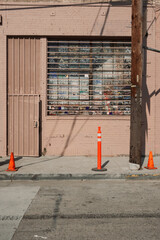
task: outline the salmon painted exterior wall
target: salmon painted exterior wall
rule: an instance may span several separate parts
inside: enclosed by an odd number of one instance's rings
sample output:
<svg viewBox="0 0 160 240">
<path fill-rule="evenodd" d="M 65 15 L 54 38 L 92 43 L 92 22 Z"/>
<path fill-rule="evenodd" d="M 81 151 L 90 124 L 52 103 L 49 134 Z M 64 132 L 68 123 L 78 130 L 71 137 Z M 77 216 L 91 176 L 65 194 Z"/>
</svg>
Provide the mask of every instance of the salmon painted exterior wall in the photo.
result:
<svg viewBox="0 0 160 240">
<path fill-rule="evenodd" d="M 160 53 L 156 53 L 155 56 L 155 102 L 156 100 L 155 105 L 155 150 L 156 154 L 159 154 L 160 152 Z M 158 10 L 156 13 L 156 20 L 155 24 L 156 32 L 155 44 L 155 48 L 160 50 L 160 15 Z"/>
<path fill-rule="evenodd" d="M 4 1 L 0 7 L 0 15 L 2 15 L 2 25 L 0 25 L 0 120 L 0 155 L 5 156 L 11 153 L 7 153 L 7 36 L 21 36 L 40 37 L 40 90 L 39 94 L 42 105 L 41 110 L 41 130 L 40 139 L 41 153 L 48 155 L 83 155 L 90 156 L 96 155 L 97 151 L 97 132 L 98 126 L 101 126 L 102 134 L 102 154 L 106 156 L 129 155 L 130 121 L 130 116 L 50 116 L 46 116 L 46 51 L 47 37 L 51 36 L 62 37 L 68 36 L 87 37 L 131 37 L 131 6 L 123 6 L 99 5 L 68 6 L 68 4 L 84 3 L 89 1 L 54 1 L 50 2 L 44 1 Z M 150 150 L 155 154 L 160 154 L 160 137 L 159 139 L 160 126 L 159 122 L 160 118 L 160 72 L 159 68 L 160 62 L 160 58 L 159 53 L 146 51 L 146 56 L 144 64 L 146 64 L 146 70 L 144 74 L 143 89 L 143 118 L 142 127 L 143 147 L 142 152 L 147 155 Z M 158 26 L 160 25 L 159 12 L 155 13 L 155 8 L 148 7 L 147 14 L 147 26 L 148 30 L 147 45 L 148 47 L 160 49 L 160 31 Z M 56 3 L 56 8 L 50 5 Z M 62 7 L 61 4 L 67 5 Z"/>
</svg>

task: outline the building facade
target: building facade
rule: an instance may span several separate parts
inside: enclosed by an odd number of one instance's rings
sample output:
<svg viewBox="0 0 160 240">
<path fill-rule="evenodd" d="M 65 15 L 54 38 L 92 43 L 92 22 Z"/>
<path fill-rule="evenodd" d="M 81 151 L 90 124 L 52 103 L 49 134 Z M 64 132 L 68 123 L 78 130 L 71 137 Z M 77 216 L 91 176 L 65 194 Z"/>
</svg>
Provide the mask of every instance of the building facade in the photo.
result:
<svg viewBox="0 0 160 240">
<path fill-rule="evenodd" d="M 92 156 L 96 155 L 97 132 L 98 126 L 101 126 L 102 134 L 102 152 L 103 156 L 129 155 L 130 121 L 131 58 L 131 3 L 127 1 L 109 1 L 103 2 L 83 0 L 76 1 L 70 0 L 52 1 L 26 0 L 20 1 L 9 0 L 0 2 L 0 107 L 1 111 L 0 118 L 0 156 L 10 155 L 13 150 L 15 155 L 24 156 L 55 155 L 81 155 Z M 151 149 L 154 154 L 160 154 L 159 124 L 160 114 L 160 72 L 159 68 L 160 62 L 160 56 L 158 52 L 146 50 L 146 47 L 160 50 L 160 2 L 145 2 L 143 9 L 144 30 L 142 102 L 143 109 L 142 124 L 142 154 L 146 156 Z"/>
</svg>

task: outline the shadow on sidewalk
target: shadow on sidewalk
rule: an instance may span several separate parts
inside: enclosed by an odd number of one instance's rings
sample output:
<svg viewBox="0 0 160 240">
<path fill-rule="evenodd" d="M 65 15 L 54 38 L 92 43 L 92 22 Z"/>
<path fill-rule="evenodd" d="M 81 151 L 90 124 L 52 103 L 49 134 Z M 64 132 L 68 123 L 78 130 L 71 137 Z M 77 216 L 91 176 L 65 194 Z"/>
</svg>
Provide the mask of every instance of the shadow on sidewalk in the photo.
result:
<svg viewBox="0 0 160 240">
<path fill-rule="evenodd" d="M 2 166 L 8 164 L 9 164 L 10 158 L 3 161 L 0 161 L 0 166 Z M 14 157 L 14 160 L 17 161 L 23 158 L 19 156 L 20 157 Z"/>
<path fill-rule="evenodd" d="M 9 165 L 10 160 L 10 156 L 9 158 L 4 160 L 0 161 L 0 166 L 8 165 Z M 18 157 L 14 157 L 14 160 L 15 162 L 23 158 L 24 157 L 19 156 Z M 1 170 L 0 172 L 3 172 L 7 170 L 8 166 L 6 168 L 6 170 Z M 19 167 L 15 167 L 18 169 L 19 169 Z"/>
<path fill-rule="evenodd" d="M 101 168 L 104 168 L 109 162 L 109 160 L 107 160 L 103 165 L 102 163 Z"/>
<path fill-rule="evenodd" d="M 64 156 L 58 156 L 51 158 L 38 161 L 22 165 L 22 163 L 20 166 L 16 166 L 17 169 L 23 168 L 24 167 L 33 165 L 38 164 L 45 162 L 51 161 L 62 158 Z M 7 164 L 9 164 L 10 159 L 8 159 L 2 162 L 0 162 L 0 166 Z M 101 167 L 104 168 L 109 162 L 109 160 L 108 160 L 104 163 L 103 163 Z M 23 157 L 16 157 L 14 158 L 15 162 L 21 159 L 23 159 Z M 1 172 L 5 171 L 3 170 L 1 171 L 0 172 Z"/>
<path fill-rule="evenodd" d="M 54 158 L 48 159 L 47 159 L 40 161 L 27 164 L 16 167 L 18 169 L 28 166 L 37 164 L 49 161 L 52 161 L 60 158 L 63 156 L 59 156 Z"/>
</svg>

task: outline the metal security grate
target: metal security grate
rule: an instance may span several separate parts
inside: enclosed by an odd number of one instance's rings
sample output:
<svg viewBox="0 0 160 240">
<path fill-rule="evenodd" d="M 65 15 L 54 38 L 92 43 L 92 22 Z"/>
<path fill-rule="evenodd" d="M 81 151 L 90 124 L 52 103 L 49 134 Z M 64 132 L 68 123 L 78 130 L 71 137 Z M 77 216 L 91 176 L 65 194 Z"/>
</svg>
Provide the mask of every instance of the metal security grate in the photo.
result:
<svg viewBox="0 0 160 240">
<path fill-rule="evenodd" d="M 51 39 L 48 39 L 47 48 L 47 115 L 123 115 L 130 114 L 130 93 L 131 71 L 131 42 L 121 41 L 55 41 Z"/>
</svg>

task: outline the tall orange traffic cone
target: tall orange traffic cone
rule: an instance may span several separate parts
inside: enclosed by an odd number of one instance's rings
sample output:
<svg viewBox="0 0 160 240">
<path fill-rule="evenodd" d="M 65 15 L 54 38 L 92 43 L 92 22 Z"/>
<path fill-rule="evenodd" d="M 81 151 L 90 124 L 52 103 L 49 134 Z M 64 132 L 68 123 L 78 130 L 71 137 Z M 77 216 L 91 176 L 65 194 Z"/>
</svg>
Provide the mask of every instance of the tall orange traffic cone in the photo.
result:
<svg viewBox="0 0 160 240">
<path fill-rule="evenodd" d="M 19 170 L 15 168 L 14 155 L 12 151 L 11 153 L 10 160 L 8 168 L 6 171 L 16 171 Z"/>
<path fill-rule="evenodd" d="M 155 167 L 154 166 L 153 158 L 152 151 L 150 151 L 148 160 L 148 164 L 147 167 L 144 167 L 150 170 L 154 169 L 158 169 Z"/>
</svg>

